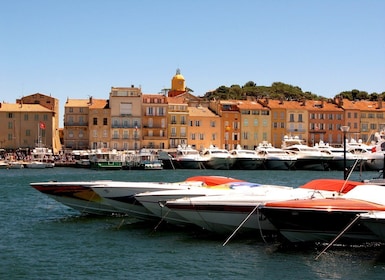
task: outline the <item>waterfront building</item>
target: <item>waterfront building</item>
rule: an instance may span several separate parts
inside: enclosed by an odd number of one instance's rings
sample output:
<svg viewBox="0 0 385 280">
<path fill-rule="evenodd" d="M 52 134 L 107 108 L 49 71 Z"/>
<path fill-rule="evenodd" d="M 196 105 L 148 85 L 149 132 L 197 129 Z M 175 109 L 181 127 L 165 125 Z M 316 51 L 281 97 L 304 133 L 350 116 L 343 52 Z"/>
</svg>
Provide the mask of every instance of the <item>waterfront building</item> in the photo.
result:
<svg viewBox="0 0 385 280">
<path fill-rule="evenodd" d="M 376 140 L 375 133 L 385 130 L 385 107 L 381 98 L 377 99 L 379 100 L 373 101 L 366 100 L 354 101 L 350 101 L 346 99 L 343 99 L 343 108 L 355 106 L 354 107 L 359 109 L 360 114 L 359 118 L 360 130 L 360 137 L 364 143 L 369 143 Z M 354 119 L 349 119 L 349 114 L 350 110 L 345 110 L 345 113 L 348 117 L 345 124 L 350 126 L 355 127 Z M 349 137 L 354 137 L 354 131 L 349 131 L 347 135 Z"/>
<path fill-rule="evenodd" d="M 110 146 L 104 147 L 107 148 L 121 150 L 138 150 L 142 145 L 141 141 L 142 129 L 142 93 L 141 88 L 135 87 L 133 85 L 130 87 L 111 87 L 109 102 L 111 123 L 111 133 L 110 137 L 111 139 Z"/>
<path fill-rule="evenodd" d="M 90 99 L 67 99 L 64 109 L 64 131 L 63 135 L 64 147 L 65 150 L 83 150 L 89 148 L 89 111 Z"/>
<path fill-rule="evenodd" d="M 54 132 L 53 125 L 54 112 L 39 104 L 17 104 L 1 103 L 0 110 L 0 148 L 10 150 L 14 150 L 21 148 L 31 150 L 39 144 L 43 145 L 49 148 L 53 147 Z"/>
<path fill-rule="evenodd" d="M 222 142 L 220 137 L 221 133 L 221 124 L 220 117 L 212 112 L 209 108 L 200 105 L 196 106 L 188 106 L 188 137 L 187 144 L 194 148 L 198 150 L 202 150 L 212 145 L 220 147 Z"/>
<path fill-rule="evenodd" d="M 210 102 L 209 108 L 220 117 L 221 121 L 221 134 L 220 138 L 222 141 L 221 147 L 228 150 L 235 149 L 240 142 L 240 136 L 241 132 L 240 123 L 240 114 L 238 106 L 238 101 L 234 100 L 214 100 Z"/>
<path fill-rule="evenodd" d="M 262 139 L 260 139 L 260 135 L 257 139 L 259 144 L 260 142 L 265 141 L 272 144 L 275 147 L 280 147 L 282 143 L 282 140 L 287 133 L 286 126 L 287 128 L 287 115 L 286 108 L 291 101 L 287 101 L 282 99 L 278 100 L 269 99 L 267 98 L 257 100 L 264 108 L 268 108 L 271 112 L 261 112 L 264 114 L 270 116 L 270 119 L 263 119 L 262 127 L 267 126 L 266 132 L 262 135 Z"/>
<path fill-rule="evenodd" d="M 187 139 L 188 115 L 189 113 L 188 108 L 188 104 L 185 102 L 184 97 L 179 96 L 175 97 L 167 97 L 168 108 L 167 117 L 167 133 L 169 142 L 168 149 L 174 149 L 181 145 L 187 145 Z"/>
<path fill-rule="evenodd" d="M 28 95 L 16 100 L 16 104 L 39 104 L 53 112 L 52 117 L 49 122 L 53 124 L 49 126 L 52 127 L 52 140 L 46 140 L 46 145 L 52 149 L 55 154 L 62 149 L 61 144 L 59 132 L 59 100 L 49 95 L 50 96 L 40 93 L 33 93 L 35 94 Z"/>
<path fill-rule="evenodd" d="M 238 101 L 237 105 L 239 109 L 240 113 L 240 144 L 242 148 L 247 149 L 255 149 L 261 141 L 266 141 L 270 142 L 271 126 L 271 109 L 256 101 L 246 100 L 248 101 Z"/>
<path fill-rule="evenodd" d="M 153 149 L 165 149 L 168 145 L 167 122 L 167 108 L 168 110 L 167 98 L 165 95 L 159 94 L 143 94 L 142 97 L 142 137 L 141 141 L 142 147 Z"/>
<path fill-rule="evenodd" d="M 343 125 L 349 126 L 349 130 L 346 135 L 348 139 L 353 139 L 357 141 L 362 139 L 361 132 L 361 112 L 360 107 L 357 103 L 361 101 L 351 101 L 347 99 L 343 99 L 342 97 L 335 97 L 332 101 L 337 107 L 343 110 L 344 118 Z M 369 138 L 364 131 L 365 142 Z M 341 143 L 343 144 L 343 139 Z"/>
<path fill-rule="evenodd" d="M 88 105 L 89 105 L 89 115 L 88 119 L 89 129 L 89 144 L 88 146 L 92 149 L 98 149 L 105 148 L 109 147 L 110 140 L 111 124 L 109 100 L 103 99 L 97 99 L 90 97 Z"/>
<path fill-rule="evenodd" d="M 308 112 L 308 133 L 309 145 L 313 146 L 321 141 L 325 142 L 332 146 L 341 146 L 343 143 L 343 135 L 340 129 L 345 123 L 346 117 L 342 108 L 331 102 L 331 100 L 327 101 L 323 100 L 318 101 L 312 100 L 308 100 L 306 103 L 306 109 Z"/>
</svg>

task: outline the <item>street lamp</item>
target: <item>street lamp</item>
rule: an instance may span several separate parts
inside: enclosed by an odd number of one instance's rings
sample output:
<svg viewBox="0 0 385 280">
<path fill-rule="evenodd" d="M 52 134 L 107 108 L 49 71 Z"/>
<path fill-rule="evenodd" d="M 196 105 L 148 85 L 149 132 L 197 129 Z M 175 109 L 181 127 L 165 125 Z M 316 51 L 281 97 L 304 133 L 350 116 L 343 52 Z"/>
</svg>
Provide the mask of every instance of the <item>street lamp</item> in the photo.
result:
<svg viewBox="0 0 385 280">
<path fill-rule="evenodd" d="M 347 173 L 346 162 L 346 133 L 349 131 L 350 127 L 348 126 L 341 126 L 340 128 L 343 133 L 343 141 L 344 157 L 344 170 L 343 168 L 344 176 L 344 180 L 348 179 L 347 178 L 348 172 Z"/>
</svg>

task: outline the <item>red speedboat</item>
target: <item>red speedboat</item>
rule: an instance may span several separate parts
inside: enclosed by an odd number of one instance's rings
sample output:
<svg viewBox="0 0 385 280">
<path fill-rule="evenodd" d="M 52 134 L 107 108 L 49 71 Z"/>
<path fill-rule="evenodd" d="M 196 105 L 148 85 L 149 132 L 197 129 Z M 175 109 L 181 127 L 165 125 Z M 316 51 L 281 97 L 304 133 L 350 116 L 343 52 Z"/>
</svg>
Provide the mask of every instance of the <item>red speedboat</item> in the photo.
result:
<svg viewBox="0 0 385 280">
<path fill-rule="evenodd" d="M 351 222 L 356 219 L 358 214 L 373 211 L 385 211 L 385 187 L 377 185 L 358 185 L 345 194 L 337 196 L 333 198 L 315 199 L 301 199 L 271 202 L 266 203 L 260 210 L 281 233 L 285 237 L 291 242 L 330 242 L 341 233 L 343 233 L 341 240 L 350 241 L 371 241 L 380 239 L 374 234 L 358 220 L 345 233 L 344 231 Z"/>
</svg>

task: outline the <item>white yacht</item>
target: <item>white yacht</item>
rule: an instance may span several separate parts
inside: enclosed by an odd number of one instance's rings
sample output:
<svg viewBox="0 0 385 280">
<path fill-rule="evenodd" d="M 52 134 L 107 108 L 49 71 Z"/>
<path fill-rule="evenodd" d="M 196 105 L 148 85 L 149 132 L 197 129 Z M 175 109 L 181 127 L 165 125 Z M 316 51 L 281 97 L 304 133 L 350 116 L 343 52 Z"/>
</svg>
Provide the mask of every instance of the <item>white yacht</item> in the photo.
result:
<svg viewBox="0 0 385 280">
<path fill-rule="evenodd" d="M 220 149 L 216 147 L 212 146 L 208 147 L 210 148 L 204 150 L 202 153 L 202 157 L 206 159 L 204 162 L 206 168 L 211 169 L 231 169 L 234 163 L 234 159 L 230 153 L 225 149 Z"/>
<path fill-rule="evenodd" d="M 264 158 L 264 165 L 265 169 L 272 170 L 287 170 L 293 168 L 297 160 L 297 156 L 282 149 L 278 148 L 272 146 L 272 144 L 265 141 L 261 142 L 256 149 L 258 155 Z"/>
<path fill-rule="evenodd" d="M 236 149 L 231 150 L 230 153 L 234 159 L 234 162 L 233 169 L 240 169 L 253 170 L 261 168 L 263 166 L 264 158 L 263 156 L 258 154 L 257 151 L 253 150 L 242 149 L 240 145 L 238 145 Z"/>
<path fill-rule="evenodd" d="M 307 170 L 328 170 L 330 161 L 333 159 L 333 155 L 325 153 L 322 153 L 319 149 L 315 147 L 311 147 L 307 145 L 297 136 L 293 137 L 285 136 L 283 140 L 281 148 L 286 151 L 291 152 L 297 156 L 297 160 L 295 166 L 296 169 Z"/>
</svg>

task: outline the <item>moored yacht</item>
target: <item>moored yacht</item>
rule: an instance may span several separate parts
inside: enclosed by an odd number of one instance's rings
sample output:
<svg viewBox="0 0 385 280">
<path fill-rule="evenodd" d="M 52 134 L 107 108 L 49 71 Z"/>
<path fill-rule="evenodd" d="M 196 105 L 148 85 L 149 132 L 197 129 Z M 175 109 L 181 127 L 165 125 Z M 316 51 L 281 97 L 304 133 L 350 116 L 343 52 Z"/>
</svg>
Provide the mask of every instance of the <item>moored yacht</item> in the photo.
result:
<svg viewBox="0 0 385 280">
<path fill-rule="evenodd" d="M 232 149 L 234 150 L 229 151 L 232 156 L 234 159 L 233 169 L 240 169 L 253 170 L 258 169 L 262 167 L 264 162 L 264 158 L 263 156 L 258 154 L 255 150 L 251 150 L 243 149 L 238 145 L 237 144 L 237 149 Z"/>
<path fill-rule="evenodd" d="M 325 153 L 322 153 L 319 149 L 315 147 L 311 147 L 305 144 L 298 136 L 292 137 L 285 136 L 283 140 L 281 148 L 286 151 L 291 152 L 297 156 L 297 160 L 295 164 L 296 169 L 313 170 L 325 170 L 329 169 L 329 162 L 333 159 L 333 155 Z"/>
<path fill-rule="evenodd" d="M 230 153 L 225 149 L 220 149 L 216 147 L 212 146 L 209 147 L 202 152 L 202 157 L 205 159 L 204 164 L 206 168 L 211 169 L 225 169 L 223 170 L 231 169 L 234 163 L 234 159 Z"/>
<path fill-rule="evenodd" d="M 198 150 L 197 150 L 193 148 L 189 145 L 179 145 L 176 151 L 175 157 L 173 158 L 172 159 L 175 168 L 188 169 L 203 169 L 205 168 L 204 163 L 208 159 L 206 158 L 201 156 Z"/>
<path fill-rule="evenodd" d="M 256 149 L 258 155 L 264 158 L 264 165 L 265 169 L 272 170 L 287 170 L 293 168 L 297 160 L 297 156 L 293 154 L 278 148 L 274 147 L 269 143 L 265 141 L 260 143 Z"/>
<path fill-rule="evenodd" d="M 332 159 L 329 162 L 329 168 L 332 170 L 344 170 L 344 167 L 350 168 L 354 166 L 360 167 L 360 166 L 365 164 L 367 158 L 360 154 L 354 154 L 350 152 L 346 151 L 346 156 L 344 157 L 344 147 L 335 147 L 331 146 L 327 143 L 321 141 L 314 146 L 314 147 L 318 149 L 321 153 L 325 153 L 327 155 L 331 155 Z"/>
</svg>

